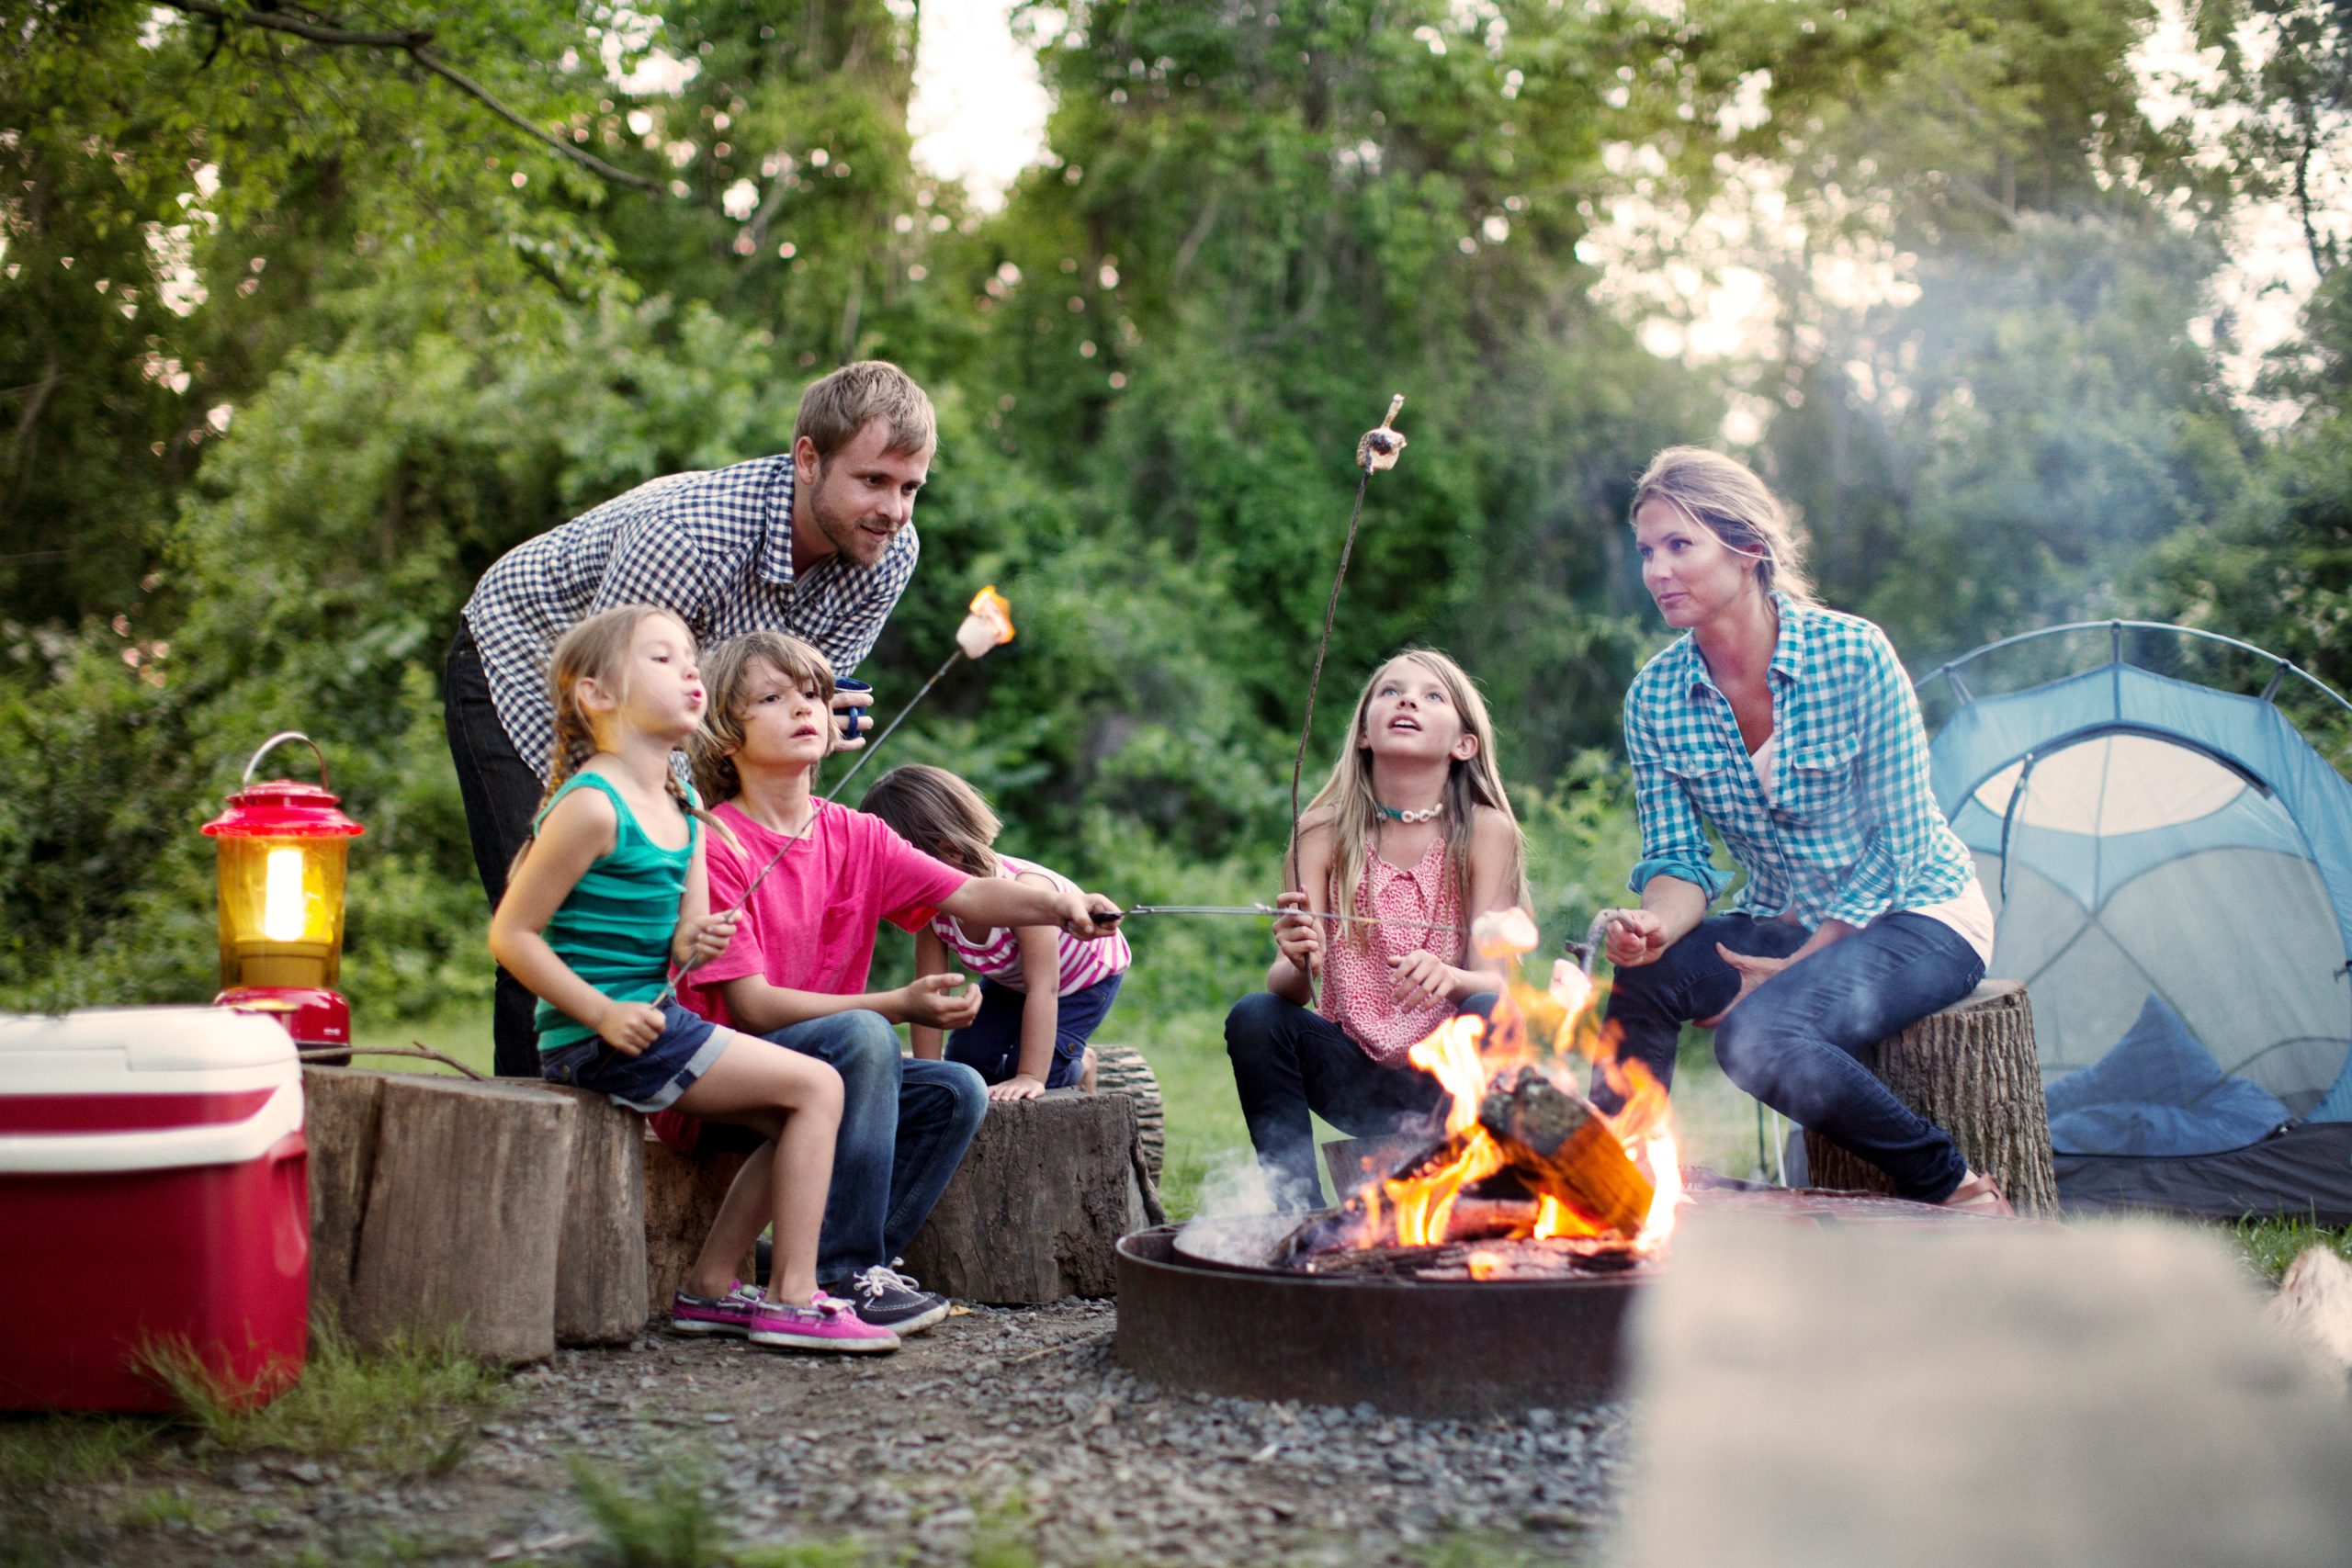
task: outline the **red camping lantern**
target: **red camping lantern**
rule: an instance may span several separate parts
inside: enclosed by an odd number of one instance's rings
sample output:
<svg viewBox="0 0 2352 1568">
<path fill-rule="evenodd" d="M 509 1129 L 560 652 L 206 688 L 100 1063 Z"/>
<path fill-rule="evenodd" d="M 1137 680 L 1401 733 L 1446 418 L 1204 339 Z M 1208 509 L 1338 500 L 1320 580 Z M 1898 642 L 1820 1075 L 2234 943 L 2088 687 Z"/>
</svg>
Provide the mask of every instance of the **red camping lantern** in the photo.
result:
<svg viewBox="0 0 2352 1568">
<path fill-rule="evenodd" d="M 227 808 L 201 829 L 218 840 L 219 919 L 222 987 L 215 1005 L 266 1011 L 277 1016 L 300 1044 L 345 1045 L 351 1038 L 346 999 L 335 991 L 344 929 L 346 841 L 365 829 L 337 808 L 338 797 L 328 790 L 325 762 L 316 745 L 300 732 L 281 732 L 266 740 L 248 762 L 241 789 L 228 798 Z M 254 774 L 267 751 L 288 740 L 309 745 L 319 761 L 320 782 L 316 785 L 280 778 L 254 784 Z"/>
</svg>

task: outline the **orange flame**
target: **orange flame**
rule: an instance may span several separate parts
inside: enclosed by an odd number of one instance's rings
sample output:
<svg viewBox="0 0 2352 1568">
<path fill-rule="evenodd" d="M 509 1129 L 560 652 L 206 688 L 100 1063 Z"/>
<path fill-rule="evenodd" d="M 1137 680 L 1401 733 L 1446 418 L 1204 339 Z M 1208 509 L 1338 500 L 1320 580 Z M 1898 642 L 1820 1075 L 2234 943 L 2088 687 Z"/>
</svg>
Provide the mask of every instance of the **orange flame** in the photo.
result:
<svg viewBox="0 0 2352 1568">
<path fill-rule="evenodd" d="M 1457 1200 L 1466 1187 L 1505 1168 L 1504 1151 L 1478 1123 L 1478 1106 L 1489 1084 L 1507 1073 L 1531 1066 L 1566 1085 L 1571 1064 L 1590 1061 L 1623 1105 L 1601 1120 L 1652 1183 L 1656 1196 L 1632 1247 L 1645 1254 L 1660 1250 L 1671 1234 L 1682 1195 L 1678 1146 L 1667 1089 L 1638 1062 L 1619 1063 L 1598 1021 L 1599 990 L 1577 965 L 1556 964 L 1545 991 L 1513 978 L 1487 1021 L 1471 1015 L 1455 1016 L 1411 1048 L 1408 1059 L 1437 1078 L 1450 1098 L 1444 1125 L 1451 1141 L 1436 1168 L 1368 1183 L 1354 1200 L 1363 1217 L 1357 1232 L 1363 1245 L 1431 1246 L 1442 1243 Z M 1527 1235 L 1539 1240 L 1588 1238 L 1602 1234 L 1600 1227 L 1555 1197 L 1540 1195 Z M 1511 963 L 1532 943 L 1521 923 L 1481 925 L 1498 957 Z M 1473 1277 L 1487 1278 L 1501 1267 L 1490 1254 L 1472 1263 Z"/>
</svg>

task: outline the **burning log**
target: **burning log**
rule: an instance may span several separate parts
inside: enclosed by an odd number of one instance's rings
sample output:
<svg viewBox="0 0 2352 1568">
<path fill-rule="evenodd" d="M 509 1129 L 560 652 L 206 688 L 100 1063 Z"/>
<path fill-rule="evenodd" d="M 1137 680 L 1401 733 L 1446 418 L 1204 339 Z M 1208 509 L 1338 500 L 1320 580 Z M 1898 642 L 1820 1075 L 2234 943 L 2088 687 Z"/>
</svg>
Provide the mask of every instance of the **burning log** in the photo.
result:
<svg viewBox="0 0 2352 1568">
<path fill-rule="evenodd" d="M 1479 1103 L 1478 1123 L 1503 1151 L 1508 1167 L 1538 1194 L 1555 1198 L 1599 1228 L 1630 1236 L 1639 1234 L 1656 1193 L 1606 1121 L 1589 1102 L 1532 1067 L 1521 1067 L 1494 1079 Z"/>
</svg>

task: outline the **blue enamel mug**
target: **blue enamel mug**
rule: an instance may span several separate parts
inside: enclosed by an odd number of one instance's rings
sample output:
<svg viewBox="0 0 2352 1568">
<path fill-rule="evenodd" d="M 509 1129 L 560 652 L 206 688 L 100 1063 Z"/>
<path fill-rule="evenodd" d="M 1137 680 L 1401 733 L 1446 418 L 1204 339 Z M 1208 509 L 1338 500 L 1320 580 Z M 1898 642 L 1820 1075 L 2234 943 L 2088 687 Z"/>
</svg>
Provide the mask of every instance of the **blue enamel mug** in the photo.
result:
<svg viewBox="0 0 2352 1568">
<path fill-rule="evenodd" d="M 854 739 L 862 733 L 871 730 L 873 726 L 869 708 L 852 708 L 839 714 L 843 739 Z M 872 687 L 867 683 L 854 678 L 837 677 L 834 682 L 835 688 L 842 691 L 870 692 Z"/>
</svg>

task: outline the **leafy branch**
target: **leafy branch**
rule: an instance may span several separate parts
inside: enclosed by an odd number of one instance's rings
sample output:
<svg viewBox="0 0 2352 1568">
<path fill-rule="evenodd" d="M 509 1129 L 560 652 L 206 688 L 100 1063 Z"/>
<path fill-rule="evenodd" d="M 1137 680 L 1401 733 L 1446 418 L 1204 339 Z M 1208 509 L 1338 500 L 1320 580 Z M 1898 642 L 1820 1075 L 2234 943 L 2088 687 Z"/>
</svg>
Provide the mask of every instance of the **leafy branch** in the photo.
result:
<svg viewBox="0 0 2352 1568">
<path fill-rule="evenodd" d="M 540 128 L 431 50 L 434 29 L 359 30 L 264 10 L 233 10 L 212 0 L 159 0 L 162 4 L 188 14 L 206 17 L 220 25 L 234 24 L 284 33 L 326 46 L 393 51 L 404 53 L 424 70 L 451 84 L 501 118 L 602 178 L 657 194 L 664 188 L 660 181 L 623 170 Z"/>
</svg>

